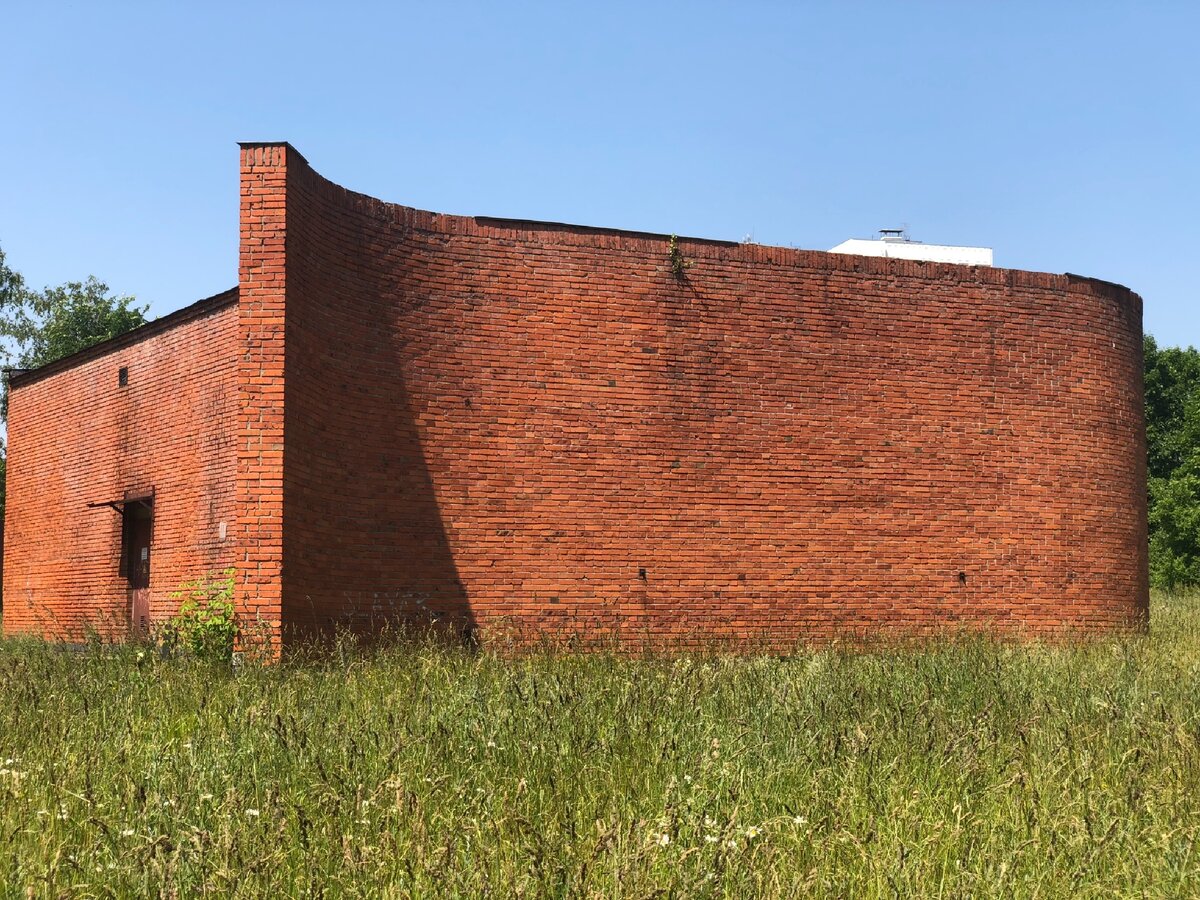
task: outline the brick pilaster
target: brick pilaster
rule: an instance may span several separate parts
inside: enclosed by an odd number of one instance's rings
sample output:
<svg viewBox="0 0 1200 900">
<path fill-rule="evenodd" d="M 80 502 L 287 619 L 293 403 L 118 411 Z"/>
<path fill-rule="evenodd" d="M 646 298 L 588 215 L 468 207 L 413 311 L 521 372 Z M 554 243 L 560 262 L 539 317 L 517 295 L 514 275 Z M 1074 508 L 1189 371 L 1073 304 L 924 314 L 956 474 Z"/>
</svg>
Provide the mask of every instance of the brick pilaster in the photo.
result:
<svg viewBox="0 0 1200 900">
<path fill-rule="evenodd" d="M 283 144 L 242 144 L 241 153 L 240 200 L 238 414 L 237 477 L 238 613 L 277 652 L 280 646 L 283 563 L 283 487 L 285 363 L 286 233 L 287 166 L 291 148 Z"/>
</svg>

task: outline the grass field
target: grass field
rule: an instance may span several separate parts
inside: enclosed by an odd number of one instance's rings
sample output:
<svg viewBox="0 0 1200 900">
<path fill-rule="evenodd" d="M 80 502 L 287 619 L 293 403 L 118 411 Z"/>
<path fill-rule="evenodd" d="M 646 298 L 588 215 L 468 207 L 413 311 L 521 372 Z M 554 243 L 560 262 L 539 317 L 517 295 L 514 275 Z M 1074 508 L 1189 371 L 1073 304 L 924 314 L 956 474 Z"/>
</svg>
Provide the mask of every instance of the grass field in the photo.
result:
<svg viewBox="0 0 1200 900">
<path fill-rule="evenodd" d="M 792 657 L 643 659 L 545 654 L 509 659 L 419 644 L 231 673 L 195 662 L 164 661 L 131 649 L 75 655 L 24 642 L 0 643 L 0 882 L 8 896 L 692 896 L 1151 897 L 1195 895 L 1200 886 L 1200 599 L 1154 599 L 1152 633 L 1075 647 L 1011 646 L 977 639 L 939 642 L 922 651 L 810 652 Z"/>
</svg>

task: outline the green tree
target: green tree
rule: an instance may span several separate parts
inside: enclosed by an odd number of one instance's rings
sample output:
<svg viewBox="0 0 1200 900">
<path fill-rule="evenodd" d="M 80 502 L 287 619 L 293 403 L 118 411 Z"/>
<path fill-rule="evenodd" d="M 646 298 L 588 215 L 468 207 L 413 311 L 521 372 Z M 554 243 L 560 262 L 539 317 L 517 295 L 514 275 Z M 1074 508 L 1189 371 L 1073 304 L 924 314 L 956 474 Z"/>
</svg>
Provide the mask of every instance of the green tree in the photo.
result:
<svg viewBox="0 0 1200 900">
<path fill-rule="evenodd" d="M 16 294 L 17 302 L 6 302 L 0 309 L 0 336 L 13 342 L 9 354 L 19 368 L 36 368 L 128 331 L 144 323 L 146 307 L 135 306 L 133 297 L 112 295 L 107 285 L 90 276 L 85 282 L 71 282 L 41 291 L 22 290 Z"/>
<path fill-rule="evenodd" d="M 28 288 L 21 275 L 8 266 L 2 249 L 0 249 L 0 352 L 5 366 L 23 369 L 36 368 L 123 333 L 144 323 L 146 307 L 136 305 L 133 297 L 113 295 L 106 284 L 92 277 L 82 282 L 71 282 L 37 291 Z M 3 519 L 6 458 L 4 445 L 0 441 L 0 523 Z M 6 382 L 0 400 L 0 419 L 7 421 L 8 394 Z"/>
<path fill-rule="evenodd" d="M 1200 584 L 1200 352 L 1193 348 L 1159 347 L 1152 336 L 1145 336 L 1145 395 L 1148 478 L 1148 510 L 1150 541 L 1150 569 L 1152 584 L 1170 590 Z"/>
<path fill-rule="evenodd" d="M 7 309 L 19 304 L 24 296 L 25 288 L 22 277 L 7 265 L 6 258 L 2 248 L 0 248 L 0 309 Z M 0 524 L 2 524 L 5 499 L 6 456 L 5 451 L 5 442 L 0 439 Z M 4 414 L 7 388 L 6 383 L 3 389 L 5 396 L 0 397 L 0 415 Z"/>
<path fill-rule="evenodd" d="M 1152 583 L 1169 591 L 1200 584 L 1200 482 L 1200 477 L 1191 472 L 1181 472 L 1169 478 L 1149 478 L 1149 497 L 1150 569 Z"/>
<path fill-rule="evenodd" d="M 20 274 L 14 271 L 7 265 L 5 255 L 2 248 L 0 248 L 0 308 L 8 308 L 14 304 L 19 302 L 25 291 L 24 282 Z"/>
</svg>

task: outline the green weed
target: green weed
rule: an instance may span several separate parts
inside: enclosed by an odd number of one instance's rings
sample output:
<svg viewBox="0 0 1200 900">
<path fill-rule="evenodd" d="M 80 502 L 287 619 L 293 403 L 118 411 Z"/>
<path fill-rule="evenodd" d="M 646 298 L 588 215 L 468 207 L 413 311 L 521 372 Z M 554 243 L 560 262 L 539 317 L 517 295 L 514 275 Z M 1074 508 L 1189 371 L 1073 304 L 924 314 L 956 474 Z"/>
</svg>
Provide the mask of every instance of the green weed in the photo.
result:
<svg viewBox="0 0 1200 900">
<path fill-rule="evenodd" d="M 180 600 L 178 612 L 160 628 L 157 639 L 166 650 L 182 650 L 198 658 L 218 662 L 232 660 L 238 630 L 234 605 L 235 569 L 230 568 L 219 574 L 208 574 L 198 579 L 186 582 L 171 597 Z"/>
</svg>

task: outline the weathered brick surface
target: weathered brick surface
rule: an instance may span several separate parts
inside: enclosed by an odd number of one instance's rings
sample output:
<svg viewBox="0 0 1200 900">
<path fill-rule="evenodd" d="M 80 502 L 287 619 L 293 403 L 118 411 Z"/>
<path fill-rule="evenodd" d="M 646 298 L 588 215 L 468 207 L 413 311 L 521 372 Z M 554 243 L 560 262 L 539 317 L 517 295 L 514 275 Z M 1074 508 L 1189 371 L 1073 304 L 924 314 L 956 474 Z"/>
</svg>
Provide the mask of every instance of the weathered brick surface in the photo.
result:
<svg viewBox="0 0 1200 900">
<path fill-rule="evenodd" d="M 109 507 L 89 508 L 87 504 L 124 499 L 125 492 L 153 490 L 155 509 L 151 564 L 151 618 L 160 620 L 172 614 L 177 602 L 169 596 L 182 582 L 233 564 L 234 482 L 237 394 L 235 375 L 237 327 L 235 291 L 172 317 L 179 323 L 160 331 L 153 326 L 69 365 L 15 380 L 10 398 L 3 625 L 5 634 L 31 633 L 76 640 L 93 628 L 101 632 L 124 631 L 128 622 L 128 583 L 120 574 L 121 516 Z M 128 367 L 128 386 L 118 386 L 119 368 Z"/>
<path fill-rule="evenodd" d="M 341 621 L 366 627 L 390 616 L 456 615 L 478 626 L 704 640 L 714 635 L 792 640 L 854 629 L 997 624 L 1039 630 L 1104 628 L 1140 620 L 1147 606 L 1140 298 L 1121 287 L 1075 277 L 681 240 L 685 278 L 674 276 L 663 237 L 429 214 L 354 194 L 325 181 L 296 159 L 289 164 L 288 243 L 285 622 L 302 631 Z"/>
<path fill-rule="evenodd" d="M 41 378 L 13 391 L 5 629 L 39 629 L 36 605 L 66 622 L 117 602 L 116 515 L 80 510 L 85 502 L 128 489 L 132 480 L 151 480 L 163 499 L 155 517 L 155 604 L 165 603 L 160 589 L 232 559 L 239 570 L 238 607 L 282 639 L 342 626 L 370 630 L 391 619 L 522 633 L 706 642 L 715 636 L 786 644 L 880 627 L 999 626 L 1084 631 L 1142 622 L 1147 608 L 1144 427 L 1141 400 L 1141 299 L 1120 287 L 1080 277 L 836 255 L 681 239 L 686 268 L 676 277 L 665 237 L 483 218 L 447 217 L 384 203 L 326 182 L 288 145 L 244 145 L 238 305 L 114 352 L 109 375 L 94 376 L 104 356 Z M 143 354 L 130 370 L 162 372 L 155 400 L 138 407 L 143 443 L 128 450 L 115 394 L 115 354 Z M 237 523 L 228 530 L 234 549 L 210 541 L 215 516 Z M 110 460 L 161 460 L 152 472 Z"/>
</svg>

